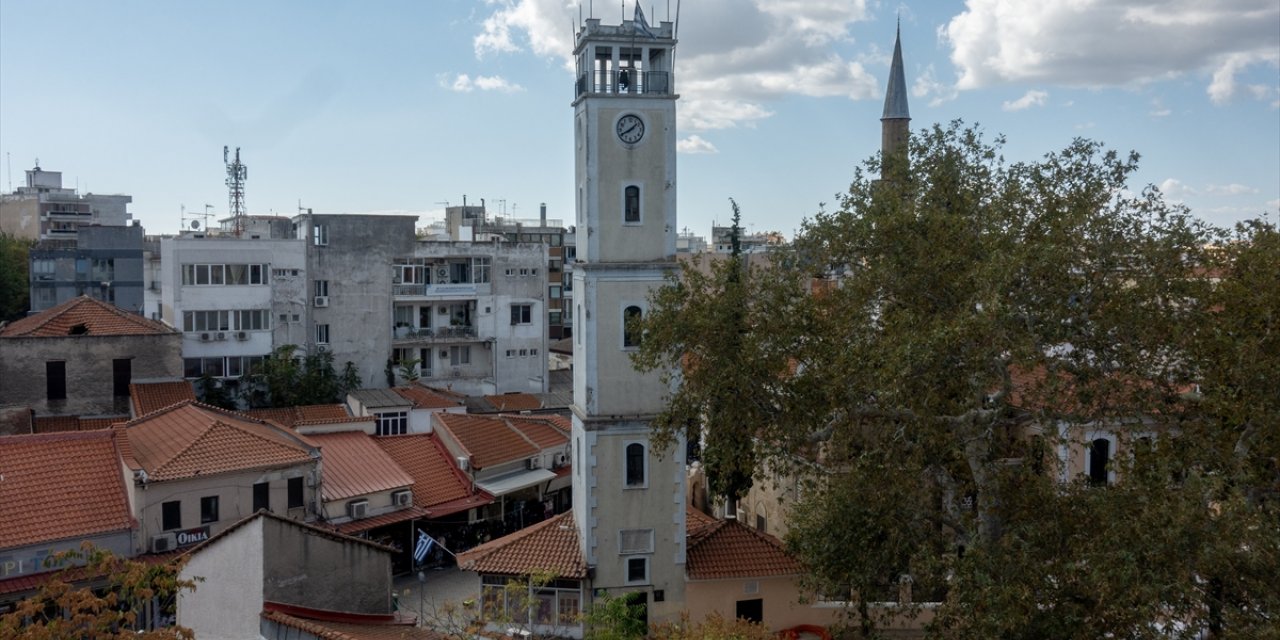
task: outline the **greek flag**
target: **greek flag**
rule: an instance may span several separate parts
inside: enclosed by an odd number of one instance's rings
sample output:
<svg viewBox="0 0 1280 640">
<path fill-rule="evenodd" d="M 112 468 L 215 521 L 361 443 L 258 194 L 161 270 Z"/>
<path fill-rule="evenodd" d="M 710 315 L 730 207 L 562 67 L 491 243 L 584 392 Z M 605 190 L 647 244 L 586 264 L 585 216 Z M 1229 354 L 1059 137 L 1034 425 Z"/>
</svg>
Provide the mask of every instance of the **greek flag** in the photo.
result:
<svg viewBox="0 0 1280 640">
<path fill-rule="evenodd" d="M 416 544 L 413 555 L 415 562 L 422 563 L 435 543 L 434 539 L 427 535 L 421 530 L 419 530 L 419 537 Z"/>
<path fill-rule="evenodd" d="M 636 0 L 633 19 L 634 25 L 636 32 L 650 38 L 656 38 L 656 35 L 650 30 L 638 0 Z"/>
</svg>

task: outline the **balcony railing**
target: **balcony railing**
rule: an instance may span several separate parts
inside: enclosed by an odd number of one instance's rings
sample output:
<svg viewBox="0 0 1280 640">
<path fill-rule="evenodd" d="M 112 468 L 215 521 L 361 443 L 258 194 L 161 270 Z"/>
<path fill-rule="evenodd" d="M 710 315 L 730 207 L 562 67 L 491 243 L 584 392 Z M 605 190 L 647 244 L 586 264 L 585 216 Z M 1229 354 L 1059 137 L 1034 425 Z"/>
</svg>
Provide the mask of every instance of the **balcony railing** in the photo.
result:
<svg viewBox="0 0 1280 640">
<path fill-rule="evenodd" d="M 668 95 L 673 92 L 671 73 L 663 71 L 652 71 L 640 72 L 625 69 L 617 71 L 600 70 L 577 78 L 575 96 L 580 96 L 587 92 L 601 94 Z"/>
<path fill-rule="evenodd" d="M 398 327 L 393 329 L 393 342 L 397 344 L 415 343 L 464 341 L 473 340 L 478 336 L 475 327 L 467 325 L 459 325 L 434 328 L 424 328 Z"/>
<path fill-rule="evenodd" d="M 447 283 L 443 284 L 393 284 L 393 296 L 412 297 L 450 297 L 471 296 L 488 293 L 489 283 Z"/>
</svg>

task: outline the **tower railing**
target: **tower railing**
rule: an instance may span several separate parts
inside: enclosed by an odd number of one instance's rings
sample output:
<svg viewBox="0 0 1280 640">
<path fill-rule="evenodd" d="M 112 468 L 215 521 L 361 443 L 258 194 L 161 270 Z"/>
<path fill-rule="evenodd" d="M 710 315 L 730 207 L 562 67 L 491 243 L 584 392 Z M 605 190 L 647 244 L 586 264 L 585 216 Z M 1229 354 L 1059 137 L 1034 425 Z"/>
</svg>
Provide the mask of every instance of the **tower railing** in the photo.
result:
<svg viewBox="0 0 1280 640">
<path fill-rule="evenodd" d="M 585 93 L 628 95 L 670 95 L 673 91 L 671 73 L 664 71 L 638 71 L 629 69 L 601 70 L 579 76 L 577 80 L 575 97 L 581 96 Z"/>
</svg>

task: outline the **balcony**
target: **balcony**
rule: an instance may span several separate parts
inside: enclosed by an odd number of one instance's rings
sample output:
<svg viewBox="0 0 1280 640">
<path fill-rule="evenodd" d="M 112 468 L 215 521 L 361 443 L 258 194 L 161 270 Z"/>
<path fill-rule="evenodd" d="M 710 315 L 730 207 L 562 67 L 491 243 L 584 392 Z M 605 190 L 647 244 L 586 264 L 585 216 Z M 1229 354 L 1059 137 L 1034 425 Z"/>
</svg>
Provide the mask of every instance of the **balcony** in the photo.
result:
<svg viewBox="0 0 1280 640">
<path fill-rule="evenodd" d="M 443 283 L 441 284 L 393 284 L 393 296 L 404 298 L 452 299 L 472 296 L 489 294 L 491 285 L 487 283 Z"/>
<path fill-rule="evenodd" d="M 638 72 L 631 70 L 622 70 L 627 72 L 625 78 L 620 77 L 620 71 L 601 70 L 579 76 L 576 83 L 575 97 L 581 97 L 584 93 L 628 95 L 671 95 L 673 91 L 671 73 L 664 71 L 652 71 Z"/>
<path fill-rule="evenodd" d="M 393 344 L 400 346 L 427 344 L 468 342 L 474 342 L 478 336 L 474 326 L 466 325 L 457 325 L 432 328 L 397 327 L 393 329 Z"/>
</svg>

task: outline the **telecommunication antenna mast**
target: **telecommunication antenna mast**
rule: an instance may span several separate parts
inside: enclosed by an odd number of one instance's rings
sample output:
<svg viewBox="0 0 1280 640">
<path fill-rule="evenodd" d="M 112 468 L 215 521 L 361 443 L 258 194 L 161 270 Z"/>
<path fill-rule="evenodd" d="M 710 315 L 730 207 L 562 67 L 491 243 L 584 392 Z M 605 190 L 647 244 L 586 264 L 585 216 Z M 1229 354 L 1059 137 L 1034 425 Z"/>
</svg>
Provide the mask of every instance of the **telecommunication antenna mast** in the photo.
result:
<svg viewBox="0 0 1280 640">
<path fill-rule="evenodd" d="M 224 145 L 224 162 L 227 174 L 226 183 L 229 190 L 229 208 L 233 219 L 234 233 L 236 237 L 240 237 L 244 231 L 245 225 L 244 217 L 246 213 L 244 202 L 244 182 L 247 178 L 247 168 L 240 160 L 240 147 L 236 148 L 233 163 L 229 157 L 229 148 Z"/>
</svg>

